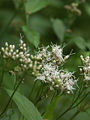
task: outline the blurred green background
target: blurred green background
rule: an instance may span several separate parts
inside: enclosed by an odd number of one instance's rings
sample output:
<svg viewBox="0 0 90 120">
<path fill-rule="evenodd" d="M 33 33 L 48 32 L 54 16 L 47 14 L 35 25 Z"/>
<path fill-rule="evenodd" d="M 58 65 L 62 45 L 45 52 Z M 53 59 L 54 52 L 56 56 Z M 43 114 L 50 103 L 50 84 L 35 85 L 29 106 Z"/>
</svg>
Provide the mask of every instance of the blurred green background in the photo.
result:
<svg viewBox="0 0 90 120">
<path fill-rule="evenodd" d="M 34 53 L 37 49 L 39 47 L 43 45 L 46 46 L 46 45 L 50 45 L 51 43 L 58 44 L 64 47 L 64 54 L 69 54 L 72 50 L 72 53 L 74 53 L 65 65 L 64 68 L 70 71 L 75 71 L 76 76 L 80 75 L 79 74 L 79 70 L 78 66 L 80 66 L 81 65 L 80 56 L 82 54 L 85 56 L 90 54 L 90 0 L 0 0 L 0 47 L 2 47 L 7 40 L 9 44 L 13 44 L 18 45 L 20 37 L 20 32 L 22 35 L 24 40 L 30 48 L 31 49 L 31 53 Z M 56 108 L 53 114 L 54 118 L 52 119 L 55 120 L 55 117 L 66 108 L 70 103 L 72 96 L 68 95 L 70 96 L 64 96 L 58 99 L 57 103 L 56 104 Z M 23 84 L 23 90 L 25 95 L 28 97 L 31 89 L 32 83 L 32 81 L 30 81 L 30 76 L 26 77 L 27 81 L 26 79 L 24 86 Z M 75 119 L 76 120 L 90 120 L 90 110 L 88 110 L 80 113 Z M 25 120 L 22 118 L 20 119 L 18 114 L 19 114 L 15 107 L 12 114 L 11 115 L 11 117 L 7 117 L 8 115 L 1 119 L 3 120 Z M 65 7 L 66 5 L 71 6 L 73 2 L 78 4 L 78 10 L 82 13 L 80 14 L 67 10 Z M 6 72 L 5 74 L 6 78 L 4 78 L 5 80 L 3 84 L 7 87 L 12 87 L 12 83 L 11 83 L 10 79 L 12 79 Z M 5 106 L 4 103 L 8 100 L 5 100 L 6 96 L 6 94 L 4 93 L 0 93 L 0 106 L 2 106 L 0 109 L 3 110 L 1 109 Z M 48 106 L 48 102 L 44 103 L 43 101 L 42 104 L 37 106 L 40 112 L 42 113 L 44 106 L 44 108 Z M 67 114 L 61 119 L 59 120 L 69 120 L 69 117 L 74 113 L 76 109 L 71 111 Z M 87 100 L 87 104 L 90 99 L 90 96 Z M 7 114 L 10 114 L 11 112 Z"/>
</svg>

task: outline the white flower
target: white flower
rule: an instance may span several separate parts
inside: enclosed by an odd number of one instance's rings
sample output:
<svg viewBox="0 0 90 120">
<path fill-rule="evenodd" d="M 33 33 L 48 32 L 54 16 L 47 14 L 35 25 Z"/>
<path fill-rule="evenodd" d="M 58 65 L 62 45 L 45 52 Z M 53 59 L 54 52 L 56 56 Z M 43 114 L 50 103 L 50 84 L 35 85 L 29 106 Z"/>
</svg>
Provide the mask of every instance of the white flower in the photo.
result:
<svg viewBox="0 0 90 120">
<path fill-rule="evenodd" d="M 40 48 L 36 55 L 36 59 L 39 59 L 46 58 L 48 54 L 47 55 L 49 46 L 46 47 L 42 47 L 41 50 Z"/>
<path fill-rule="evenodd" d="M 42 81 L 45 81 L 45 76 L 43 75 L 39 76 L 36 78 Z"/>
<path fill-rule="evenodd" d="M 64 89 L 69 93 L 69 92 L 73 92 L 74 88 L 75 90 L 74 86 L 77 82 L 77 80 L 75 80 L 75 76 L 74 78 L 73 73 L 69 72 L 61 72 L 60 76 L 61 80 L 61 85 L 63 89 L 61 90 L 65 90 Z"/>
<path fill-rule="evenodd" d="M 50 83 L 53 88 L 56 88 L 62 91 L 62 92 L 65 91 L 68 93 L 73 92 L 73 91 L 75 88 L 74 87 L 77 82 L 77 80 L 75 80 L 75 76 L 74 78 L 73 73 L 69 72 L 64 72 L 66 71 L 59 70 L 57 66 L 52 64 L 53 63 L 46 63 L 48 64 L 44 64 L 42 68 L 41 73 L 39 76 L 37 76 L 36 80 L 38 80 L 38 79 L 42 81 L 42 82 L 49 83 Z"/>
<path fill-rule="evenodd" d="M 63 51 L 61 47 L 62 46 L 55 45 L 50 46 L 52 47 L 52 51 L 53 57 L 55 60 L 59 62 L 59 64 L 63 63 L 64 61 L 63 55 Z"/>
<path fill-rule="evenodd" d="M 58 58 L 61 57 L 62 59 L 62 50 L 61 46 L 55 45 L 50 46 L 52 47 L 52 51 Z"/>
<path fill-rule="evenodd" d="M 36 74 L 36 79 L 34 80 L 38 80 L 38 79 L 42 81 L 43 82 L 48 83 L 50 84 L 50 88 L 54 88 L 58 89 L 62 91 L 66 91 L 68 93 L 73 92 L 74 88 L 75 90 L 74 85 L 76 85 L 77 80 L 75 80 L 75 76 L 74 78 L 73 73 L 69 72 L 65 72 L 65 71 L 60 69 L 60 65 L 62 66 L 66 59 L 68 59 L 70 55 L 68 55 L 64 56 L 63 53 L 63 48 L 62 50 L 61 46 L 57 45 L 50 45 L 52 46 L 43 47 L 40 49 L 39 50 L 35 56 L 31 56 L 32 60 L 33 60 L 37 61 L 38 65 L 36 66 L 34 61 L 33 65 L 34 75 L 35 75 L 35 72 L 37 72 L 35 70 L 36 68 L 39 74 L 37 76 Z M 41 66 L 40 70 L 39 68 L 38 70 L 38 66 Z"/>
<path fill-rule="evenodd" d="M 80 56 L 82 61 L 84 65 L 82 69 L 79 70 L 83 71 L 84 75 L 84 79 L 87 81 L 90 80 L 90 56 L 87 56 L 84 60 L 84 57 L 82 55 Z"/>
<path fill-rule="evenodd" d="M 63 63 L 64 63 L 66 59 L 68 59 L 70 55 L 68 55 L 64 57 L 63 52 L 63 48 L 62 50 L 61 46 L 57 45 L 50 45 L 52 46 L 43 47 L 40 49 L 39 50 L 36 55 L 35 58 L 37 60 L 42 60 L 42 63 L 49 62 L 53 62 L 51 63 L 56 64 L 63 65 Z"/>
</svg>

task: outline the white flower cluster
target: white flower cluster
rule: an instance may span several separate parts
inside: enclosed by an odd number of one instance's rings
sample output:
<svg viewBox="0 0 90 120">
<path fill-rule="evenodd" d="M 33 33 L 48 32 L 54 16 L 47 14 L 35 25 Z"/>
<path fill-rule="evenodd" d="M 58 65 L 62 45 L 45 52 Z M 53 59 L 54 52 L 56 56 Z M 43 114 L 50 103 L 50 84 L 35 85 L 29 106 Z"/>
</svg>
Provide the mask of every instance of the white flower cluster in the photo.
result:
<svg viewBox="0 0 90 120">
<path fill-rule="evenodd" d="M 40 48 L 37 54 L 36 53 L 35 59 L 40 60 L 42 60 L 42 62 L 47 62 L 45 61 L 50 62 L 51 62 L 55 64 L 62 65 L 65 61 L 65 60 L 69 58 L 70 55 L 68 55 L 64 57 L 63 54 L 63 48 L 62 50 L 61 46 L 57 45 L 50 45 L 52 46 L 43 47 L 41 50 Z"/>
<path fill-rule="evenodd" d="M 42 81 L 47 83 L 51 82 L 53 86 L 54 84 L 54 80 L 60 79 L 59 78 L 59 73 L 58 68 L 50 63 L 46 63 L 48 64 L 43 64 L 42 70 L 41 68 L 42 74 L 41 75 L 37 77 L 37 79 L 42 80 Z"/>
<path fill-rule="evenodd" d="M 19 47 L 20 48 L 16 49 L 16 46 L 12 45 L 8 45 L 8 43 L 5 43 L 5 47 L 2 47 L 1 50 L 1 54 L 4 59 L 11 59 L 15 61 L 18 61 L 18 65 L 16 66 L 15 71 L 19 66 L 20 70 L 24 70 L 31 69 L 32 73 L 36 78 L 36 80 L 41 80 L 41 81 L 49 84 L 51 89 L 57 89 L 63 92 L 64 91 L 66 91 L 68 93 L 72 92 L 75 89 L 74 86 L 75 85 L 77 81 L 71 72 L 67 72 L 61 69 L 60 66 L 62 66 L 65 62 L 65 60 L 69 58 L 70 55 L 63 56 L 63 48 L 62 50 L 61 46 L 55 45 L 53 45 L 45 47 L 40 48 L 38 52 L 34 55 L 30 55 L 28 50 L 27 49 L 26 44 L 21 40 L 20 39 Z"/>
<path fill-rule="evenodd" d="M 72 92 L 77 81 L 73 75 L 73 73 L 64 71 L 65 70 L 61 70 L 60 67 L 65 61 L 65 60 L 69 58 L 69 55 L 68 55 L 64 57 L 63 54 L 63 48 L 62 50 L 61 46 L 55 45 L 50 45 L 52 46 L 44 47 L 40 50 L 39 51 L 34 58 L 36 62 L 37 60 L 38 62 L 38 64 L 42 66 L 40 70 L 39 71 L 40 76 L 39 74 L 36 79 L 37 81 L 38 79 L 42 81 L 42 82 L 49 83 L 50 83 L 51 87 L 50 85 L 50 88 L 57 88 L 58 90 L 65 91 L 68 93 Z"/>
<path fill-rule="evenodd" d="M 74 75 L 72 74 L 74 73 L 64 71 L 60 73 L 60 78 L 61 90 L 64 91 L 64 90 L 68 93 L 73 92 L 74 88 L 75 90 L 74 86 L 77 85 L 77 80 L 76 80 Z"/>
<path fill-rule="evenodd" d="M 28 69 L 28 68 L 31 64 L 30 53 L 29 55 L 28 51 L 26 47 L 26 44 L 21 40 L 20 39 L 19 47 L 17 50 L 15 45 L 9 45 L 6 41 L 5 46 L 6 47 L 2 47 L 1 50 L 1 54 L 4 59 L 11 59 L 15 61 L 18 61 L 20 66 L 23 70 Z"/>
<path fill-rule="evenodd" d="M 73 92 L 74 88 L 75 90 L 74 86 L 77 82 L 77 80 L 75 80 L 75 76 L 74 78 L 73 73 L 64 71 L 63 70 L 59 70 L 58 67 L 59 66 L 56 66 L 50 63 L 46 63 L 48 64 L 44 64 L 42 68 L 42 74 L 36 77 L 38 78 L 35 78 L 41 80 L 41 81 L 46 83 L 50 83 L 50 88 L 53 89 L 54 88 L 60 90 L 62 92 L 66 91 L 68 93 Z"/>
<path fill-rule="evenodd" d="M 52 55 L 53 61 L 57 62 L 59 65 L 65 62 L 65 60 L 69 58 L 69 55 L 68 55 L 64 57 L 63 56 L 63 48 L 62 50 L 61 46 L 55 45 L 50 46 L 52 47 Z"/>
<path fill-rule="evenodd" d="M 84 65 L 82 69 L 81 67 L 80 69 L 84 74 L 85 81 L 86 81 L 90 80 L 90 56 L 88 56 L 84 59 L 85 58 L 81 55 L 80 57 Z"/>
</svg>

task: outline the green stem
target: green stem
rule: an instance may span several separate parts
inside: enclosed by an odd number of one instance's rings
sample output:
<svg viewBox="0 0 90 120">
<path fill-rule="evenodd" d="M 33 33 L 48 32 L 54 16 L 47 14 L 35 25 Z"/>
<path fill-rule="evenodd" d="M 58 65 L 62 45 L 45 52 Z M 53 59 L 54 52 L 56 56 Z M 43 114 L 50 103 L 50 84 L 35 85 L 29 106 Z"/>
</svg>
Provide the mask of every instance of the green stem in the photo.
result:
<svg viewBox="0 0 90 120">
<path fill-rule="evenodd" d="M 55 119 L 57 120 L 63 116 L 65 114 L 72 109 L 73 105 L 77 102 L 78 99 L 81 95 L 83 91 L 83 88 L 82 90 L 80 89 L 78 96 L 76 98 L 68 108 L 60 115 Z"/>
<path fill-rule="evenodd" d="M 53 94 L 51 99 L 50 102 L 51 103 L 56 95 L 56 91 L 54 91 L 54 94 Z"/>
<path fill-rule="evenodd" d="M 2 72 L 0 79 L 0 87 L 1 87 L 3 80 L 5 70 L 4 66 L 5 68 L 5 62 L 3 60 Z"/>
<path fill-rule="evenodd" d="M 38 101 L 39 103 L 42 99 L 43 101 L 46 97 L 46 93 L 48 93 L 48 89 L 47 87 L 45 91 L 43 91 L 43 95 L 42 93 Z"/>
<path fill-rule="evenodd" d="M 77 111 L 71 118 L 70 120 L 73 120 L 80 112 L 81 111 Z"/>
<path fill-rule="evenodd" d="M 10 98 L 3 111 L 2 112 L 1 114 L 0 112 L 0 117 L 5 113 L 8 107 L 11 102 L 14 95 L 20 85 L 22 81 L 22 79 L 21 79 L 14 90 Z"/>
<path fill-rule="evenodd" d="M 78 103 L 74 106 L 71 108 L 73 109 L 83 102 L 83 100 L 90 94 L 90 90 Z"/>
<path fill-rule="evenodd" d="M 41 96 L 43 91 L 43 88 L 44 84 L 42 83 L 37 93 L 36 98 L 37 99 L 35 103 L 35 105 L 41 100 Z"/>
<path fill-rule="evenodd" d="M 72 105 L 63 113 L 55 120 L 58 120 L 60 118 L 66 113 L 70 110 L 74 109 L 76 107 L 83 102 L 83 100 L 90 94 L 90 90 L 78 103 L 74 106 L 73 106 L 75 103 Z"/>
<path fill-rule="evenodd" d="M 30 94 L 29 98 L 31 98 L 33 91 L 37 82 L 37 79 L 34 83 L 32 88 Z"/>
<path fill-rule="evenodd" d="M 24 19 L 25 24 L 28 26 L 29 15 L 26 13 L 25 8 L 25 4 L 24 6 L 25 0 L 22 0 L 23 11 Z"/>
<path fill-rule="evenodd" d="M 1 87 L 3 80 L 4 73 L 4 69 L 3 68 L 2 73 L 0 83 L 0 87 Z"/>
</svg>

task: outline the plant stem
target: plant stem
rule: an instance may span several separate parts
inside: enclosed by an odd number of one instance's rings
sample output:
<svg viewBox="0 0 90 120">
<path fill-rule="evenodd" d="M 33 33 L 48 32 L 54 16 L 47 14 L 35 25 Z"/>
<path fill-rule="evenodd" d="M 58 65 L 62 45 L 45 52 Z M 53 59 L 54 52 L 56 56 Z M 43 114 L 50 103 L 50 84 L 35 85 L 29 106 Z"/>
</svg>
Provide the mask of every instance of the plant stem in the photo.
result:
<svg viewBox="0 0 90 120">
<path fill-rule="evenodd" d="M 2 73 L 0 83 L 0 87 L 1 87 L 3 80 L 4 73 L 4 69 L 3 68 Z"/>
<path fill-rule="evenodd" d="M 14 90 L 10 98 L 3 111 L 0 115 L 0 117 L 5 113 L 10 103 L 11 102 L 14 95 L 20 85 L 22 81 L 22 79 L 21 79 Z"/>
<path fill-rule="evenodd" d="M 79 104 L 83 102 L 83 100 L 90 94 L 90 90 L 78 103 L 74 106 L 71 108 L 73 109 L 79 105 Z"/>
<path fill-rule="evenodd" d="M 71 110 L 73 106 L 78 99 L 81 95 L 83 91 L 83 90 L 80 89 L 78 96 L 76 98 L 70 106 L 60 115 L 55 119 L 58 120 L 60 118 L 70 110 Z"/>
<path fill-rule="evenodd" d="M 72 116 L 70 120 L 72 120 L 81 112 L 77 110 L 77 112 Z"/>
<path fill-rule="evenodd" d="M 31 98 L 31 96 L 35 87 L 35 86 L 37 82 L 38 81 L 35 81 L 31 90 L 29 98 Z"/>
<path fill-rule="evenodd" d="M 50 104 L 52 102 L 56 94 L 56 90 L 52 96 L 51 101 L 50 99 Z"/>
<path fill-rule="evenodd" d="M 48 93 L 48 87 L 45 91 L 44 90 L 42 95 L 41 93 L 42 97 L 41 95 L 38 101 L 39 103 L 42 99 L 43 101 L 46 97 L 46 93 Z M 43 98 L 43 99 L 40 98 L 44 97 Z"/>
<path fill-rule="evenodd" d="M 43 91 L 43 88 L 44 84 L 42 83 L 38 92 L 37 93 L 36 99 L 37 99 L 35 103 L 35 105 L 41 100 L 41 96 Z"/>
<path fill-rule="evenodd" d="M 90 90 L 78 103 L 74 106 L 73 106 L 75 103 L 72 105 L 63 113 L 58 117 L 57 118 L 56 120 L 58 120 L 60 118 L 66 113 L 70 110 L 74 109 L 76 107 L 83 102 L 83 100 L 90 94 Z"/>
</svg>

